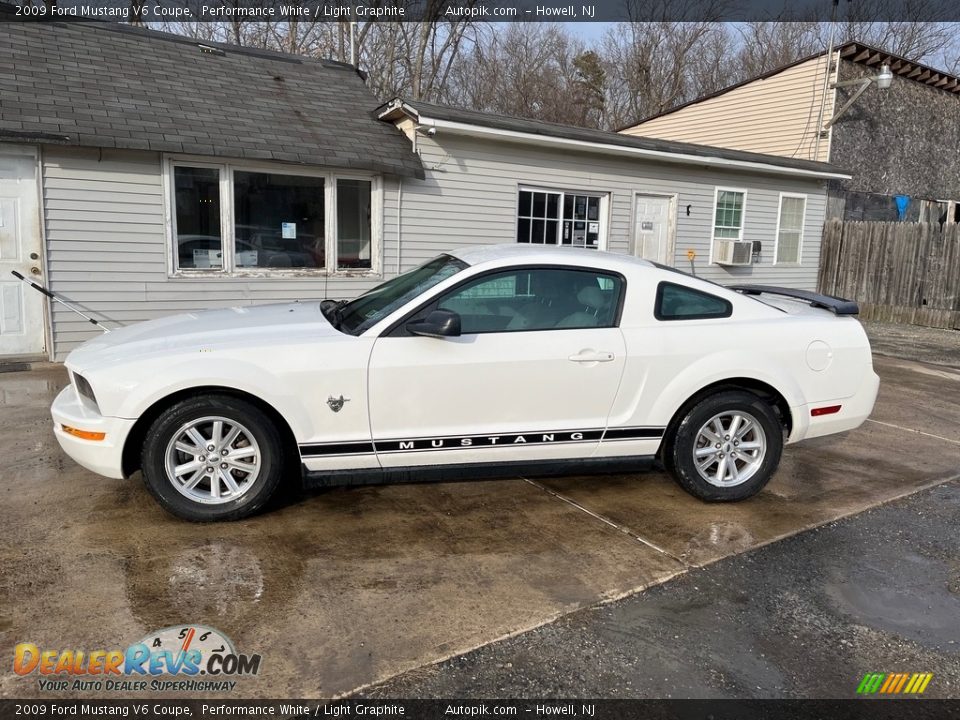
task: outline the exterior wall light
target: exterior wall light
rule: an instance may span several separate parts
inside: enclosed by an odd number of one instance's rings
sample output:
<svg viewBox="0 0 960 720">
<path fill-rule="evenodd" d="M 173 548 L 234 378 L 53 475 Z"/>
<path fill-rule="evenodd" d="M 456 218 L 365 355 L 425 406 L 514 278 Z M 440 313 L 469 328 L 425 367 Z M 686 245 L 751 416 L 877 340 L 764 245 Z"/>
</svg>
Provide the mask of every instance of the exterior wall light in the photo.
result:
<svg viewBox="0 0 960 720">
<path fill-rule="evenodd" d="M 829 128 L 844 114 L 872 83 L 876 83 L 878 89 L 885 90 L 890 88 L 893 78 L 893 74 L 889 65 L 883 63 L 879 74 L 870 77 L 860 78 L 832 83 L 829 87 L 834 88 L 856 86 L 856 90 L 843 106 L 824 124 L 824 130 Z"/>
<path fill-rule="evenodd" d="M 881 71 L 875 78 L 875 80 L 879 89 L 888 89 L 891 85 L 893 78 L 893 74 L 889 65 L 885 64 L 881 66 Z"/>
</svg>

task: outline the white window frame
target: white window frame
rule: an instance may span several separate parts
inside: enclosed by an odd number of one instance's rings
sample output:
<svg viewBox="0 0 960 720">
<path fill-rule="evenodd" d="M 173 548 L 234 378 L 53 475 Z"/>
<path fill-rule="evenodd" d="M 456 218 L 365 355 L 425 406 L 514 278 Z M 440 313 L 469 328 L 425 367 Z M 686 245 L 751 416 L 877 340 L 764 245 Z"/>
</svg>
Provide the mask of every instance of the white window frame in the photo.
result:
<svg viewBox="0 0 960 720">
<path fill-rule="evenodd" d="M 513 235 L 513 243 L 520 244 L 516 239 L 518 230 L 520 217 L 519 196 L 520 192 L 535 192 L 555 194 L 559 195 L 559 217 L 557 241 L 556 245 L 543 245 L 547 247 L 579 248 L 580 246 L 562 244 L 562 231 L 564 218 L 563 209 L 565 195 L 580 195 L 600 198 L 600 204 L 598 214 L 599 227 L 598 238 L 598 245 L 594 248 L 586 245 L 584 249 L 606 251 L 607 246 L 611 192 L 607 191 L 580 189 L 557 186 L 518 184 L 514 196 L 515 200 L 513 218 L 514 222 Z M 530 247 L 537 247 L 537 244 L 529 244 Z"/>
<path fill-rule="evenodd" d="M 806 223 L 808 201 L 808 195 L 801 193 L 780 192 L 778 200 L 778 215 L 773 256 L 773 265 L 792 266 L 802 266 L 804 231 Z M 778 261 L 778 255 L 781 225 L 782 221 L 783 203 L 784 198 L 803 199 L 803 211 L 797 250 L 797 259 L 789 261 Z"/>
<path fill-rule="evenodd" d="M 335 169 L 306 168 L 278 163 L 247 161 L 218 161 L 205 157 L 178 155 L 165 155 L 163 159 L 163 194 L 168 278 L 194 278 L 319 277 L 367 277 L 378 278 L 382 276 L 383 202 L 383 179 L 379 174 Z M 236 171 L 324 178 L 325 268 L 236 268 L 234 253 L 235 249 L 233 187 L 233 173 Z M 176 226 L 174 167 L 178 166 L 197 167 L 217 169 L 220 173 L 220 196 L 222 253 L 223 269 L 179 269 Z M 366 180 L 371 182 L 371 269 L 337 268 L 337 182 L 341 179 Z"/>
<path fill-rule="evenodd" d="M 947 216 L 945 224 L 950 225 L 958 224 L 957 217 L 957 208 L 960 207 L 960 201 L 944 200 L 947 204 Z"/>
<path fill-rule="evenodd" d="M 739 242 L 744 240 L 746 228 L 748 197 L 748 190 L 745 188 L 722 186 L 715 186 L 713 205 L 709 221 L 710 245 L 710 264 L 714 264 L 715 246 L 718 241 L 732 241 Z M 720 192 L 733 192 L 743 194 L 743 199 L 741 217 L 741 224 L 737 238 L 718 238 L 715 236 L 716 224 L 716 216 Z"/>
</svg>

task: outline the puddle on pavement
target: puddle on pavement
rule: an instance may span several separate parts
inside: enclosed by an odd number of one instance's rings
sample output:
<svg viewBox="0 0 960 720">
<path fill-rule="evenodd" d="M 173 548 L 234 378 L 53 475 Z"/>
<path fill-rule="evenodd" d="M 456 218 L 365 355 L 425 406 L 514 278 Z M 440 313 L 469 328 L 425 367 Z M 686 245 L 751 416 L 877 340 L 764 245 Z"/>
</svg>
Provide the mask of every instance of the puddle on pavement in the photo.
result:
<svg viewBox="0 0 960 720">
<path fill-rule="evenodd" d="M 836 610 L 859 625 L 904 637 L 918 638 L 931 645 L 941 645 L 949 642 L 960 643 L 960 625 L 956 622 L 960 614 L 960 598 L 951 593 L 943 578 L 947 573 L 941 563 L 918 555 L 900 553 L 896 563 L 898 583 L 889 583 L 889 568 L 862 566 L 857 568 L 852 577 L 831 575 L 825 582 L 825 590 Z"/>
</svg>

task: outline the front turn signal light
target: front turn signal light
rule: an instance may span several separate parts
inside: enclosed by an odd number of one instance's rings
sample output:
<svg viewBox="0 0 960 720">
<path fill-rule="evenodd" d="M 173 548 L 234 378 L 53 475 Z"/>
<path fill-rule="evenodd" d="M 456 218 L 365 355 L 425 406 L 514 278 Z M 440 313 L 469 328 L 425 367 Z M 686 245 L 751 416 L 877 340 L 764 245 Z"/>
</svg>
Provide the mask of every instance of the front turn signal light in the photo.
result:
<svg viewBox="0 0 960 720">
<path fill-rule="evenodd" d="M 105 439 L 107 433 L 101 432 L 87 431 L 62 424 L 62 428 L 65 433 L 82 439 L 93 441 L 101 441 Z"/>
</svg>

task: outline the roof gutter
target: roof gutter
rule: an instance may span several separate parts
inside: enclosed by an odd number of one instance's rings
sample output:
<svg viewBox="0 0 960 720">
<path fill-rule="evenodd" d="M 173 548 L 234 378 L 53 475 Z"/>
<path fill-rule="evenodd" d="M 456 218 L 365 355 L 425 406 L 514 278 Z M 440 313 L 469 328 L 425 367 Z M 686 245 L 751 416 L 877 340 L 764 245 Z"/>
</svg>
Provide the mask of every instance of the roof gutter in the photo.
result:
<svg viewBox="0 0 960 720">
<path fill-rule="evenodd" d="M 517 141 L 535 145 L 570 147 L 592 152 L 646 158 L 666 163 L 703 165 L 781 175 L 822 179 L 851 179 L 851 175 L 844 173 L 793 168 L 772 164 L 682 153 L 675 153 L 642 148 L 548 136 L 431 118 L 421 114 L 416 116 L 420 125 L 433 127 L 457 134 Z M 404 111 L 415 110 L 404 103 Z"/>
</svg>

